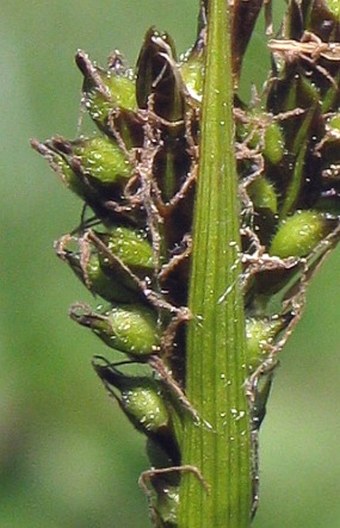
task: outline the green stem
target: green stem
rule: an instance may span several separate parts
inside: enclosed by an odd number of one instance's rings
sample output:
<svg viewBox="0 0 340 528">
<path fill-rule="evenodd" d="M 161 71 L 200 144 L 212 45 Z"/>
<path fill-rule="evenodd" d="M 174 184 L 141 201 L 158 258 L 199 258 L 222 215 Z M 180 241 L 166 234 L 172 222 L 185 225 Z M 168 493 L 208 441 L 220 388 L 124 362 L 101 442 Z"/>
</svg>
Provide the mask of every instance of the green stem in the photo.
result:
<svg viewBox="0 0 340 528">
<path fill-rule="evenodd" d="M 240 284 L 240 243 L 238 187 L 234 146 L 233 90 L 230 19 L 226 0 L 210 0 L 208 14 L 208 37 L 201 126 L 200 160 L 194 222 L 193 257 L 189 301 L 189 307 L 194 317 L 189 326 L 187 344 L 186 388 L 187 396 L 202 419 L 199 425 L 192 420 L 187 419 L 181 450 L 184 464 L 193 466 L 200 471 L 209 489 L 205 489 L 192 472 L 183 473 L 180 491 L 179 528 L 204 528 L 209 527 L 244 528 L 250 525 L 251 491 L 251 447 L 249 410 L 244 388 L 246 358 L 243 299 Z"/>
</svg>

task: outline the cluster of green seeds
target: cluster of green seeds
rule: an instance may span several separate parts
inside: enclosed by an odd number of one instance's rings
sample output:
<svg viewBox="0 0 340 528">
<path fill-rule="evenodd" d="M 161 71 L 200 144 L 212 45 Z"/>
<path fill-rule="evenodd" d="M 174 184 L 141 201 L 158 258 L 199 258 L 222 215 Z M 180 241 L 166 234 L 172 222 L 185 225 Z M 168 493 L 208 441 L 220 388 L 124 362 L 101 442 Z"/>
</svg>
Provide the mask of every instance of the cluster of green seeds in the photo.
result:
<svg viewBox="0 0 340 528">
<path fill-rule="evenodd" d="M 98 129 L 93 135 L 70 141 L 58 136 L 44 142 L 32 141 L 33 147 L 44 156 L 63 181 L 84 203 L 85 209 L 79 226 L 56 243 L 57 254 L 105 307 L 98 310 L 79 303 L 71 308 L 71 317 L 80 324 L 91 329 L 107 346 L 123 355 L 127 363 L 148 365 L 148 374 L 131 374 L 128 366 L 100 358 L 94 360 L 95 370 L 133 425 L 147 437 L 151 462 L 155 470 L 147 475 L 155 493 L 152 497 L 152 515 L 157 526 L 175 527 L 180 471 L 170 470 L 181 465 L 180 443 L 184 415 L 200 421 L 185 396 L 185 362 L 186 322 L 196 316 L 187 310 L 192 242 L 193 207 L 199 157 L 200 123 L 206 32 L 202 15 L 197 40 L 192 49 L 178 61 L 173 41 L 167 34 L 150 29 L 147 33 L 134 71 L 127 67 L 120 53 L 113 54 L 104 70 L 91 61 L 85 53 L 77 52 L 76 62 L 83 75 L 83 104 Z M 340 19 L 328 2 L 301 2 L 290 1 L 280 39 L 270 42 L 273 67 L 259 104 L 245 104 L 235 95 L 236 154 L 239 178 L 243 271 L 240 281 L 244 294 L 248 359 L 246 385 L 252 410 L 253 430 L 257 431 L 263 417 L 277 355 L 300 315 L 307 282 L 339 237 L 340 189 L 340 59 L 317 51 L 340 39 Z M 243 57 L 237 56 L 234 63 L 240 65 Z M 234 54 L 240 48 L 234 42 Z"/>
</svg>

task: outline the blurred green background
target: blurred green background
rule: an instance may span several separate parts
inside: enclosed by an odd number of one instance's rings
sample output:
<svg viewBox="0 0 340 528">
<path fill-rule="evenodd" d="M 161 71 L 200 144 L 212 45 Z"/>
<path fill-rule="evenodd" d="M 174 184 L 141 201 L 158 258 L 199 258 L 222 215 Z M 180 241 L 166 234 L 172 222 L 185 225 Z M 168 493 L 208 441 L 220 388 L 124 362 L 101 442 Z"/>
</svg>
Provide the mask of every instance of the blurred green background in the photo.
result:
<svg viewBox="0 0 340 528">
<path fill-rule="evenodd" d="M 168 30 L 176 40 L 179 51 L 183 51 L 194 41 L 197 0 L 67 0 L 14 0 L 1 5 L 0 31 L 1 225 L 0 416 L 0 528 L 148 528 L 146 500 L 137 486 L 138 474 L 149 466 L 143 450 L 143 440 L 131 427 L 106 395 L 90 366 L 91 355 L 105 352 L 100 342 L 68 319 L 66 310 L 73 301 L 88 300 L 87 294 L 68 269 L 54 255 L 51 242 L 78 224 L 81 204 L 57 180 L 45 163 L 29 146 L 29 137 L 44 139 L 58 133 L 70 138 L 77 136 L 81 79 L 72 59 L 76 48 L 82 48 L 101 63 L 114 48 L 124 51 L 130 63 L 134 64 L 145 30 L 151 25 Z M 340 528 L 340 432 L 339 403 L 340 397 L 339 324 L 340 292 L 338 268 L 340 253 L 338 249 L 328 261 L 310 289 L 305 315 L 282 357 L 261 438 L 261 503 L 254 527 L 259 528 Z M 266 76 L 265 47 L 261 24 L 248 57 L 248 83 L 243 86 L 243 94 L 249 94 L 249 82 L 262 83 Z M 283 8 L 284 0 L 278 0 L 275 7 Z"/>
</svg>

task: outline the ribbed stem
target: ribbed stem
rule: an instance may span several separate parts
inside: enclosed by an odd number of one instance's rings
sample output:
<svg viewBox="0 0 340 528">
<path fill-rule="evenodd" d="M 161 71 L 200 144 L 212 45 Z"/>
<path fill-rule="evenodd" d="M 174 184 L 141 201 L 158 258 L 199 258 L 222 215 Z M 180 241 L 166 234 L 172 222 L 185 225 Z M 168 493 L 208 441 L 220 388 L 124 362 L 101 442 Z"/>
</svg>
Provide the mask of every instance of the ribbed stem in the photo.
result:
<svg viewBox="0 0 340 528">
<path fill-rule="evenodd" d="M 187 472 L 182 477 L 180 495 L 179 528 L 205 528 L 209 527 L 244 528 L 250 525 L 251 489 L 251 449 L 249 412 L 244 387 L 245 375 L 245 338 L 243 301 L 240 286 L 240 243 L 238 189 L 234 147 L 233 90 L 231 51 L 230 16 L 226 0 L 210 0 L 208 11 L 208 37 L 201 128 L 201 140 L 197 196 L 195 206 L 193 242 L 193 257 L 190 288 L 189 307 L 194 317 L 189 326 L 187 344 L 186 387 L 187 396 L 202 419 L 199 425 L 188 419 L 181 449 L 184 464 L 193 466 L 200 471 L 210 491 L 205 489 L 193 473 Z"/>
</svg>

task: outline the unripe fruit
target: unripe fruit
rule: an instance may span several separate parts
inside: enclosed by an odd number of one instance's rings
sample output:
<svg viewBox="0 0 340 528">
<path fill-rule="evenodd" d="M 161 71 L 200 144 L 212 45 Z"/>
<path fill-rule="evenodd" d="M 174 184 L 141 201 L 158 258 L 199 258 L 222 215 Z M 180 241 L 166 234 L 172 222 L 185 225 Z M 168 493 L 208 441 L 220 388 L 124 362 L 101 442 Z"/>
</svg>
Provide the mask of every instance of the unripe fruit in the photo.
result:
<svg viewBox="0 0 340 528">
<path fill-rule="evenodd" d="M 86 107 L 91 117 L 101 129 L 106 127 L 110 112 L 115 108 L 119 108 L 131 110 L 136 110 L 135 85 L 132 75 L 122 66 L 122 59 L 118 54 L 112 59 L 110 67 L 106 70 L 98 67 L 92 62 L 84 52 L 78 51 L 76 58 L 76 63 L 84 76 L 83 91 L 83 96 Z"/>
<path fill-rule="evenodd" d="M 277 214 L 277 197 L 275 189 L 272 183 L 268 181 L 265 177 L 259 177 L 252 182 L 248 185 L 247 189 L 249 196 L 253 203 L 256 209 L 269 209 L 273 214 Z"/>
<path fill-rule="evenodd" d="M 304 257 L 308 255 L 324 237 L 327 231 L 327 225 L 324 216 L 320 213 L 309 210 L 298 211 L 293 215 L 282 221 L 271 243 L 269 251 L 270 255 L 277 256 L 281 258 L 294 257 Z"/>
<path fill-rule="evenodd" d="M 282 160 L 284 153 L 284 140 L 281 128 L 276 122 L 273 122 L 266 127 L 264 135 L 264 148 L 263 153 L 265 157 L 271 164 L 276 165 Z"/>
<path fill-rule="evenodd" d="M 131 165 L 118 145 L 104 136 L 99 136 L 74 145 L 74 153 L 80 160 L 84 173 L 92 178 L 105 185 L 106 184 L 118 183 L 120 181 L 126 181 L 131 175 Z"/>
<path fill-rule="evenodd" d="M 115 142 L 103 136 L 98 136 L 90 138 L 84 138 L 74 141 L 68 141 L 60 137 L 56 137 L 43 143 L 32 141 L 32 146 L 45 157 L 66 185 L 76 194 L 91 204 L 100 200 L 101 195 L 105 196 L 109 194 L 112 199 L 120 197 L 123 193 L 124 186 L 132 175 L 131 165 L 123 152 Z"/>
<path fill-rule="evenodd" d="M 105 233 L 94 232 L 97 239 L 104 244 L 107 249 L 107 254 L 103 254 L 96 246 L 94 242 L 85 238 L 69 237 L 62 237 L 56 246 L 58 256 L 67 261 L 72 269 L 93 294 L 98 295 L 111 302 L 133 303 L 137 301 L 140 290 L 138 279 L 149 282 L 154 273 L 153 250 L 151 245 L 142 231 L 122 226 L 115 226 Z M 113 266 L 110 254 L 113 259 L 117 258 L 121 264 Z M 131 275 L 121 268 L 125 267 L 129 268 Z"/>
<path fill-rule="evenodd" d="M 119 226 L 117 227 L 113 227 L 108 234 L 103 237 L 109 250 L 122 261 L 125 265 L 129 267 L 132 272 L 142 278 L 147 273 L 151 274 L 153 272 L 154 264 L 154 256 L 153 249 L 146 237 L 145 233 L 141 231 L 126 227 Z"/>
<path fill-rule="evenodd" d="M 169 418 L 168 412 L 160 393 L 155 390 L 156 389 L 154 385 L 145 380 L 145 383 L 122 392 L 121 397 L 122 408 L 139 423 L 144 427 L 146 431 L 156 432 L 161 428 L 167 426 Z"/>
<path fill-rule="evenodd" d="M 84 326 L 88 327 L 110 347 L 137 358 L 141 358 L 158 352 L 160 343 L 160 329 L 157 323 L 157 315 L 151 310 L 141 305 L 132 304 L 117 306 L 102 314 L 90 311 L 87 306 L 79 305 L 74 305 L 70 311 L 70 315 L 75 321 Z"/>
<path fill-rule="evenodd" d="M 275 316 L 271 318 L 247 318 L 246 321 L 247 357 L 247 366 L 250 373 L 254 371 L 266 358 L 275 342 L 276 337 L 281 333 L 291 320 L 291 314 L 287 314 L 283 316 Z"/>
<path fill-rule="evenodd" d="M 142 432 L 147 434 L 152 433 L 157 433 L 162 429 L 167 428 L 170 420 L 164 397 L 156 381 L 150 377 L 142 376 L 128 376 L 124 375 L 111 364 L 94 362 L 93 365 L 97 374 L 108 387 L 118 390 L 120 395 L 114 394 L 124 412 L 135 427 Z"/>
</svg>

